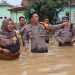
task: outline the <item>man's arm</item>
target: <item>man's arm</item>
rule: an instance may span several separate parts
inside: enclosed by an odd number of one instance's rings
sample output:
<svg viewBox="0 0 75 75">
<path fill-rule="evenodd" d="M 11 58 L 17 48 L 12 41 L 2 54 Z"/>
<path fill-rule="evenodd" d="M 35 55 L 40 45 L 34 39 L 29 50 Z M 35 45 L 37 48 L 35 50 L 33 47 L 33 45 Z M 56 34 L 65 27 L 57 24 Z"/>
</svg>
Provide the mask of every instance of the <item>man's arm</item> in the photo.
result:
<svg viewBox="0 0 75 75">
<path fill-rule="evenodd" d="M 59 29 L 56 33 L 55 31 L 55 37 L 58 42 L 64 43 L 64 42 L 60 37 L 61 31 Z"/>
<path fill-rule="evenodd" d="M 75 42 L 75 26 L 73 26 L 72 35 L 73 33 L 73 38 L 71 42 L 73 42 L 71 43 Z"/>
<path fill-rule="evenodd" d="M 19 30 L 19 33 L 22 34 L 25 30 L 25 25 L 23 28 Z"/>
<path fill-rule="evenodd" d="M 60 24 L 58 25 L 51 25 L 51 30 L 55 31 L 53 32 L 57 31 L 57 30 L 62 28 L 62 25 Z"/>
<path fill-rule="evenodd" d="M 27 28 L 23 35 L 25 46 L 25 48 L 29 48 L 29 38 L 28 31 Z"/>
</svg>

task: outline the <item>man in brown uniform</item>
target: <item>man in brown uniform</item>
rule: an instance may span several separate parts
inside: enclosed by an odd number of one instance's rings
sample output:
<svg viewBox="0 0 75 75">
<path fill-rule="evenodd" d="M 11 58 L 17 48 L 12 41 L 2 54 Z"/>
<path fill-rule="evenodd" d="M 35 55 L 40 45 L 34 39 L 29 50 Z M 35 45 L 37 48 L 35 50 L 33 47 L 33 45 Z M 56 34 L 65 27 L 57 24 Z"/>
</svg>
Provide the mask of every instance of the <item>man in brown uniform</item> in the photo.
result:
<svg viewBox="0 0 75 75">
<path fill-rule="evenodd" d="M 26 26 L 26 22 L 24 17 L 22 16 L 20 17 L 19 18 L 19 23 L 20 21 L 19 26 L 19 32 L 21 36 L 23 44 L 24 45 L 23 35 L 24 33 L 24 27 Z"/>
<path fill-rule="evenodd" d="M 43 25 L 39 23 L 39 18 L 37 13 L 35 12 L 34 12 L 29 15 L 30 23 L 27 27 L 25 32 L 24 35 L 25 48 L 28 49 L 29 45 L 29 37 L 31 40 L 31 52 L 36 53 L 45 53 L 46 52 L 47 54 L 48 50 L 45 40 L 45 30 Z"/>
<path fill-rule="evenodd" d="M 65 15 L 62 19 L 62 29 L 60 29 L 56 32 L 55 33 L 55 37 L 59 44 L 59 46 L 65 46 L 72 45 L 75 41 L 75 28 L 71 28 L 69 21 L 69 18 L 66 16 Z"/>
</svg>

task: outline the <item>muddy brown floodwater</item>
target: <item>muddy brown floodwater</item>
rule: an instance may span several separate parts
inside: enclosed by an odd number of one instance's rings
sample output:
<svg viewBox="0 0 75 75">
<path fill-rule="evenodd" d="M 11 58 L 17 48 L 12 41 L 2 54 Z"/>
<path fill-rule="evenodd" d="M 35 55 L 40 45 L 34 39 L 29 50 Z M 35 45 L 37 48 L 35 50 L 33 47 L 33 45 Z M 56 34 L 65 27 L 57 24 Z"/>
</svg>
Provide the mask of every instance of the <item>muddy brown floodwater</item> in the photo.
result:
<svg viewBox="0 0 75 75">
<path fill-rule="evenodd" d="M 4 60 L 0 60 L 0 75 L 75 75 L 75 45 L 71 47 L 72 46 L 66 47 L 59 47 L 56 42 L 54 38 L 52 39 L 50 39 L 50 44 L 48 45 L 49 51 L 49 53 L 40 54 L 42 53 L 36 54 L 38 53 L 34 54 L 29 51 L 26 52 L 28 53 L 25 53 L 22 49 L 21 54 L 21 55 L 19 59 L 15 60 L 8 61 Z"/>
</svg>

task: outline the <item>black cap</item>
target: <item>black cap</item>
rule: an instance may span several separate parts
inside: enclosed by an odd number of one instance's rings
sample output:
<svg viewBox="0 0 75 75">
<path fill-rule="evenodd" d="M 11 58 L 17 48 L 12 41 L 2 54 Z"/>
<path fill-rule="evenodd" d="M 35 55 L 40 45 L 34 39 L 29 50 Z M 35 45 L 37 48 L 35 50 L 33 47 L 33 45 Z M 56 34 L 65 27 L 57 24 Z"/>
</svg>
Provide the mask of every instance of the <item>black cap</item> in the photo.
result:
<svg viewBox="0 0 75 75">
<path fill-rule="evenodd" d="M 69 20 L 69 17 L 67 16 L 63 16 L 62 18 L 62 22 L 64 20 Z"/>
</svg>

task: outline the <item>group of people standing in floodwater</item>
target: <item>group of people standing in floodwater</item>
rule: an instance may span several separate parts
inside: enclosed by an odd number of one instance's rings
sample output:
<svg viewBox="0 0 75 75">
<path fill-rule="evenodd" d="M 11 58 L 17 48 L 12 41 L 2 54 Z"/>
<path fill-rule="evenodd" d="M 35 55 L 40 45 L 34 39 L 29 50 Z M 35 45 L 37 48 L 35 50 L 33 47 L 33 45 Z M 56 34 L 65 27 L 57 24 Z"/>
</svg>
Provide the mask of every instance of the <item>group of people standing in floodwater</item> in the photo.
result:
<svg viewBox="0 0 75 75">
<path fill-rule="evenodd" d="M 17 27 L 17 31 L 18 29 L 19 33 L 21 36 L 22 41 L 24 48 L 25 51 L 29 49 L 29 40 L 31 40 L 31 52 L 34 53 L 47 53 L 48 51 L 47 43 L 49 43 L 49 36 L 52 31 L 56 32 L 55 33 L 55 38 L 58 42 L 58 45 L 61 46 L 72 46 L 75 41 L 75 27 L 71 26 L 69 20 L 70 19 L 66 16 L 62 17 L 62 23 L 59 25 L 52 25 L 49 23 L 49 19 L 47 18 L 48 17 L 44 18 L 43 22 L 39 22 L 39 17 L 37 13 L 35 12 L 31 13 L 29 15 L 30 24 L 26 25 L 25 18 L 21 16 L 19 19 L 19 23 L 20 22 L 18 26 Z M 19 58 L 20 54 L 20 47 L 19 36 L 17 36 L 17 34 L 14 28 L 15 26 L 13 21 L 11 20 L 13 19 L 7 19 L 3 21 L 2 24 L 2 30 L 0 32 L 0 59 L 15 59 Z"/>
</svg>

